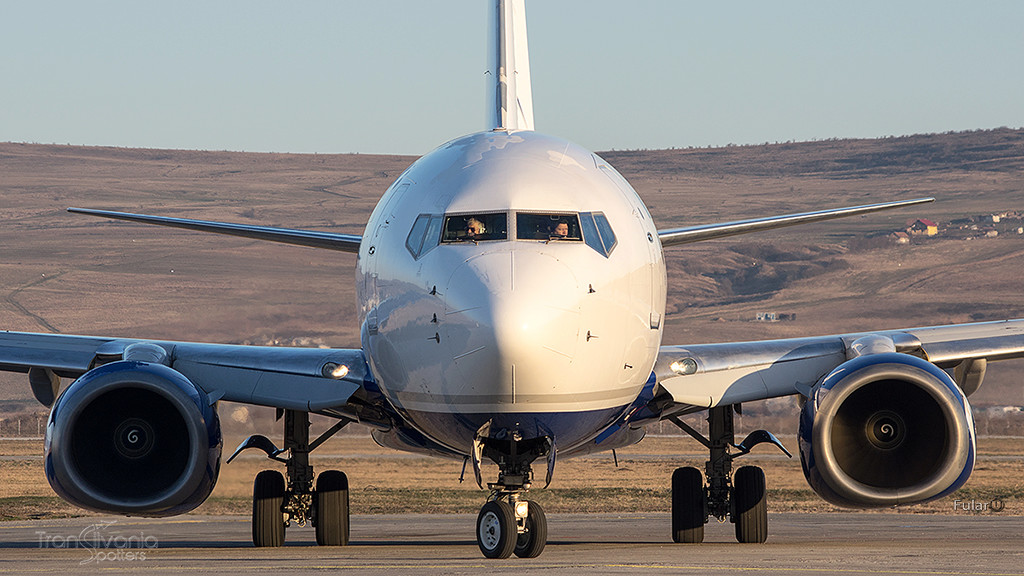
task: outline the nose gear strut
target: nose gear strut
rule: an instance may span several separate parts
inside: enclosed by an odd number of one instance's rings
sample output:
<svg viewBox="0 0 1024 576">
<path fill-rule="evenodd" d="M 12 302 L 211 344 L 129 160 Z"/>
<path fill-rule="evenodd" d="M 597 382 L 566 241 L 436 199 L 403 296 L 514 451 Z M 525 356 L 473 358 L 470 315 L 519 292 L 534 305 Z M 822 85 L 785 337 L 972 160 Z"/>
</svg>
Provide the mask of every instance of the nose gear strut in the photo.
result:
<svg viewBox="0 0 1024 576">
<path fill-rule="evenodd" d="M 543 550 L 547 539 L 547 522 L 543 509 L 538 503 L 521 498 L 523 494 L 531 488 L 533 480 L 532 462 L 543 455 L 547 462 L 546 486 L 551 482 L 556 452 L 552 436 L 524 439 L 519 431 L 499 430 L 496 434 L 490 435 L 491 421 L 478 430 L 474 438 L 470 456 L 478 485 L 482 487 L 481 463 L 486 456 L 499 466 L 497 482 L 487 484 L 490 493 L 477 518 L 477 542 L 482 553 L 489 558 L 507 558 L 513 554 L 525 558 L 537 557 Z"/>
</svg>

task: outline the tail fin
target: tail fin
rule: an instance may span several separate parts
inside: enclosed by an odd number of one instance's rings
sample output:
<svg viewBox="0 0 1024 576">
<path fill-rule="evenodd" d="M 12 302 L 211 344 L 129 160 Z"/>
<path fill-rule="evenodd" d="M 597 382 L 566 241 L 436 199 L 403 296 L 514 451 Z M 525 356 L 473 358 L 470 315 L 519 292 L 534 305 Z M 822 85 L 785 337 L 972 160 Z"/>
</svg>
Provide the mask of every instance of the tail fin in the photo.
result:
<svg viewBox="0 0 1024 576">
<path fill-rule="evenodd" d="M 534 130 L 534 125 L 524 0 L 491 0 L 489 30 L 488 95 L 488 128 L 496 130 Z"/>
</svg>

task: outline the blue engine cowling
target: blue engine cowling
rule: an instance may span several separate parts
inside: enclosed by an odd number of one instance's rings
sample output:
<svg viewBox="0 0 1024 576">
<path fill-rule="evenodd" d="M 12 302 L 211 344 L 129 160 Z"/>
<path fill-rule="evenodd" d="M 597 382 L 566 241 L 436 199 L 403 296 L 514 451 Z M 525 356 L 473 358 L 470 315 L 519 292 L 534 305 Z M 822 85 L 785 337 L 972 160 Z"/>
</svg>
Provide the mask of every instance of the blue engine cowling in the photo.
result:
<svg viewBox="0 0 1024 576">
<path fill-rule="evenodd" d="M 91 370 L 78 379 L 61 394 L 51 411 L 47 425 L 45 463 L 47 477 L 55 492 L 70 503 L 86 509 L 138 516 L 162 517 L 185 513 L 199 506 L 213 490 L 219 471 L 222 440 L 218 416 L 205 394 L 180 373 L 164 365 L 130 361 L 117 361 Z"/>
<path fill-rule="evenodd" d="M 799 428 L 799 442 L 802 466 L 809 484 L 822 498 L 836 505 L 855 507 L 884 507 L 925 502 L 948 495 L 966 482 L 974 466 L 976 446 L 973 416 L 966 397 L 946 372 L 921 358 L 899 353 L 883 353 L 863 356 L 844 362 L 820 380 L 803 406 Z"/>
</svg>

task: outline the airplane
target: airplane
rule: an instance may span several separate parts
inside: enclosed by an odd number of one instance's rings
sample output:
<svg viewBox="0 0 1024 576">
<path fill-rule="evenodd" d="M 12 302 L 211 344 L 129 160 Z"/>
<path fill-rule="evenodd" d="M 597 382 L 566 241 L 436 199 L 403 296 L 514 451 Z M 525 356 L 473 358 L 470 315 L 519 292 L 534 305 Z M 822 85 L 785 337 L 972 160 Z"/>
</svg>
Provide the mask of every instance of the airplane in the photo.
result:
<svg viewBox="0 0 1024 576">
<path fill-rule="evenodd" d="M 823 499 L 842 506 L 868 508 L 922 503 L 946 496 L 967 482 L 975 463 L 976 435 L 968 396 L 980 387 L 989 361 L 1024 357 L 1024 319 L 764 341 L 690 345 L 663 343 L 667 279 L 663 249 L 719 238 L 931 202 L 926 198 L 661 230 L 629 183 L 603 159 L 573 143 L 535 131 L 523 0 L 489 0 L 488 126 L 484 131 L 451 140 L 417 160 L 384 192 L 361 236 L 75 208 L 74 213 L 237 236 L 355 254 L 360 349 L 319 349 L 231 345 L 122 338 L 0 332 L 0 370 L 27 373 L 34 396 L 50 410 L 45 437 L 45 475 L 57 495 L 84 509 L 135 516 L 167 517 L 192 511 L 210 495 L 219 474 L 223 445 L 216 405 L 222 400 L 275 407 L 283 421 L 283 447 L 261 434 L 247 438 L 226 461 L 247 449 L 261 450 L 287 470 L 264 470 L 254 479 L 252 533 L 255 546 L 282 546 L 287 525 L 312 523 L 318 545 L 347 545 L 350 531 L 348 479 L 341 470 L 313 471 L 308 454 L 349 423 L 365 425 L 381 446 L 461 460 L 483 489 L 482 464 L 489 460 L 499 468 L 476 522 L 476 543 L 487 558 L 537 557 L 547 542 L 547 520 L 541 505 L 527 498 L 530 488 L 551 483 L 557 460 L 636 444 L 649 425 L 669 420 L 707 448 L 706 468 L 680 467 L 671 476 L 671 537 L 677 543 L 700 543 L 710 517 L 733 522 L 738 542 L 762 543 L 768 535 L 765 474 L 758 466 L 733 467 L 733 461 L 763 442 L 787 450 L 772 433 L 759 429 L 737 443 L 733 419 L 742 404 L 783 396 L 800 397 L 799 452 L 807 482 Z M 337 423 L 317 438 L 310 438 L 310 412 L 332 417 Z M 681 415 L 707 413 L 706 436 L 680 420 Z"/>
</svg>

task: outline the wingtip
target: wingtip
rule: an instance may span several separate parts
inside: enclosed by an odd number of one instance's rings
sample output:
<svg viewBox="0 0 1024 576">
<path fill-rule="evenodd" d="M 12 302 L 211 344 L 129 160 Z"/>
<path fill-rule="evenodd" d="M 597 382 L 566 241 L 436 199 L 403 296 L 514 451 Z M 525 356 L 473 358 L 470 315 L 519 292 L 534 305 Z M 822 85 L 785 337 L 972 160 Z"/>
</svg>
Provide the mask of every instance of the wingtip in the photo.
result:
<svg viewBox="0 0 1024 576">
<path fill-rule="evenodd" d="M 910 206 L 922 204 L 935 202 L 937 198 L 933 197 L 924 197 L 920 198 L 916 198 L 907 200 L 899 200 L 886 203 L 882 204 L 884 205 L 886 204 L 893 207 Z"/>
<path fill-rule="evenodd" d="M 101 210 L 82 208 L 72 207 L 68 207 L 66 212 L 72 213 L 90 215 L 99 216 L 103 216 L 108 215 L 113 213 Z"/>
</svg>

